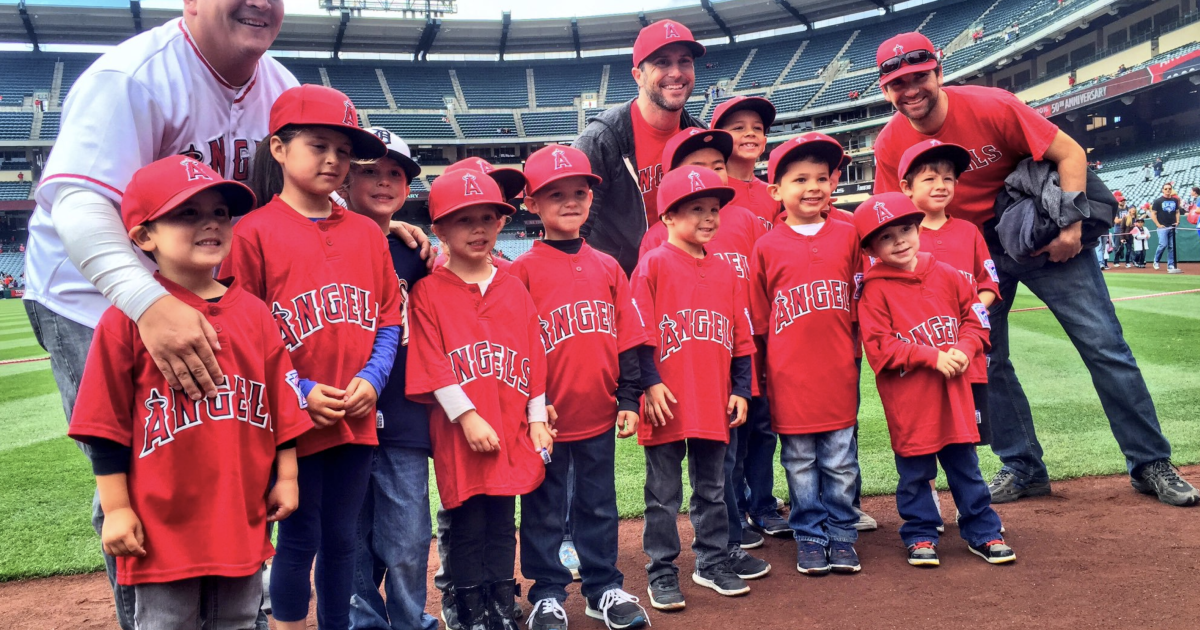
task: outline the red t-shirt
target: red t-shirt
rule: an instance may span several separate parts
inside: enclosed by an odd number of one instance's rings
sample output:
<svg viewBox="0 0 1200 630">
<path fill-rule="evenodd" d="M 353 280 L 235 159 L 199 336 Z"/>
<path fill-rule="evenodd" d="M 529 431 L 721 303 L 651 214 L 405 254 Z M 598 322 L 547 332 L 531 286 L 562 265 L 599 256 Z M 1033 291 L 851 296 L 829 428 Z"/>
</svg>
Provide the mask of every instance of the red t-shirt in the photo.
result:
<svg viewBox="0 0 1200 630">
<path fill-rule="evenodd" d="M 196 402 L 171 389 L 144 345 L 135 323 L 113 306 L 104 313 L 96 327 L 68 433 L 74 439 L 104 438 L 133 448 L 127 480 L 131 507 L 144 526 L 146 557 L 117 557 L 118 582 L 123 585 L 167 582 L 206 576 L 242 577 L 252 574 L 274 553 L 266 532 L 266 498 L 277 445 L 296 438 L 314 426 L 301 405 L 297 376 L 270 311 L 262 301 L 233 285 L 218 302 L 209 303 L 156 273 L 156 278 L 172 295 L 199 311 L 216 331 L 222 349 L 215 356 L 227 379 L 218 385 L 218 396 Z"/>
<path fill-rule="evenodd" d="M 854 361 L 858 342 L 853 328 L 862 273 L 862 258 L 855 227 L 843 221 L 825 221 L 815 235 L 805 237 L 786 225 L 778 227 L 758 241 L 751 258 L 750 303 L 755 333 L 767 335 L 766 362 L 768 393 L 771 402 L 772 430 L 782 434 L 803 434 L 838 430 L 854 425 L 857 419 L 859 370 Z M 804 366 L 821 366 L 814 371 Z"/>
<path fill-rule="evenodd" d="M 727 407 L 731 389 L 730 368 L 732 357 L 753 355 L 754 347 L 745 290 L 730 265 L 713 255 L 698 259 L 668 242 L 642 256 L 632 278 L 633 298 L 651 345 L 655 346 L 655 363 L 663 382 L 678 402 L 669 404 L 673 417 L 664 427 L 654 427 L 648 420 L 639 424 L 639 444 L 645 446 L 662 444 L 690 438 L 698 438 L 727 442 L 729 433 Z"/>
<path fill-rule="evenodd" d="M 859 317 L 867 360 L 876 373 L 876 384 L 884 407 L 893 449 L 900 456 L 909 457 L 935 453 L 950 444 L 973 444 L 979 441 L 973 396 L 965 374 L 947 380 L 936 368 L 938 352 L 956 347 L 970 357 L 988 349 L 988 317 L 969 280 L 948 265 L 934 260 L 931 254 L 919 253 L 917 270 L 910 272 L 879 263 L 865 271 L 862 297 L 859 303 Z"/>
<path fill-rule="evenodd" d="M 633 125 L 635 154 L 639 185 L 645 206 L 647 218 L 647 226 L 652 226 L 658 221 L 657 202 L 657 191 L 664 173 L 661 161 L 662 152 L 668 140 L 680 131 L 678 124 L 667 130 L 658 129 L 649 124 L 642 116 L 635 99 L 631 106 L 631 116 Z"/>
<path fill-rule="evenodd" d="M 544 479 L 545 467 L 530 438 L 527 411 L 528 400 L 546 393 L 546 360 L 536 308 L 527 290 L 518 279 L 499 269 L 483 295 L 477 284 L 469 284 L 444 267 L 439 267 L 417 283 L 410 294 L 409 313 L 412 323 L 406 369 L 406 395 L 414 401 L 431 405 L 430 430 L 436 479 L 442 506 L 450 510 L 475 495 L 518 496 L 536 489 Z M 432 392 L 456 384 L 460 385 L 480 416 L 497 432 L 501 450 L 485 454 L 472 451 L 461 427 L 450 420 Z"/>
<path fill-rule="evenodd" d="M 727 184 L 735 190 L 736 194 L 730 204 L 747 208 L 764 222 L 766 229 L 770 229 L 774 224 L 775 219 L 780 216 L 782 210 L 781 203 L 771 197 L 768 190 L 768 184 L 754 177 L 747 182 L 729 176 Z"/>
<path fill-rule="evenodd" d="M 553 405 L 558 416 L 556 441 L 566 442 L 587 439 L 614 429 L 617 410 L 616 388 L 620 370 L 618 359 L 620 353 L 646 343 L 645 333 L 633 304 L 628 280 L 615 259 L 584 244 L 577 254 L 567 254 L 539 240 L 512 264 L 511 273 L 527 286 L 537 309 L 542 343 L 545 349 L 548 373 L 554 376 L 547 383 L 547 403 Z"/>
<path fill-rule="evenodd" d="M 267 303 L 276 319 L 280 333 L 301 377 L 344 390 L 370 358 L 377 328 L 402 325 L 398 283 L 385 236 L 373 221 L 334 204 L 331 216 L 316 222 L 304 217 L 276 196 L 270 203 L 250 213 L 235 225 L 232 252 L 220 269 L 223 276 L 234 275 L 243 288 Z M 342 444 L 377 445 L 375 408 L 360 418 L 348 418 L 330 427 L 315 429 L 298 438 L 297 455 L 305 456 Z"/>
<path fill-rule="evenodd" d="M 1058 127 L 1008 92 L 1002 89 L 968 85 L 941 88 L 949 100 L 947 117 L 941 129 L 935 134 L 927 135 L 917 132 L 902 114 L 896 113 L 881 132 L 874 145 L 876 164 L 875 193 L 900 192 L 898 169 L 903 153 L 917 142 L 934 139 L 963 146 L 972 154 L 971 168 L 960 176 L 955 193 L 956 216 L 979 226 L 993 217 L 995 198 L 1003 187 L 1003 183 L 1021 160 L 1030 157 L 1040 161 L 1058 132 Z"/>
</svg>

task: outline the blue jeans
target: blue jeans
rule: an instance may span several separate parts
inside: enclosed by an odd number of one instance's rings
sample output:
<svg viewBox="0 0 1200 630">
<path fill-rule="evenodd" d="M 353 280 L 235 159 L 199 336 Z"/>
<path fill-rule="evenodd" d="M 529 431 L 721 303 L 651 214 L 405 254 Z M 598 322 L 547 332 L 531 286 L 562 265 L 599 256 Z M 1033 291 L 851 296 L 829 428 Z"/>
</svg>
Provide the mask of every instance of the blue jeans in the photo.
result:
<svg viewBox="0 0 1200 630">
<path fill-rule="evenodd" d="M 617 569 L 619 516 L 617 510 L 615 480 L 615 431 L 611 429 L 597 436 L 577 441 L 555 443 L 551 463 L 547 465 L 545 480 L 538 488 L 521 497 L 520 549 L 522 575 L 533 583 L 528 590 L 529 601 L 536 602 L 547 597 L 563 602 L 567 597 L 566 587 L 573 581 L 570 572 L 560 563 L 559 550 L 565 529 L 563 507 L 567 500 L 569 486 L 573 478 L 575 488 L 570 507 L 575 547 L 580 561 L 581 594 L 593 602 L 611 588 L 623 588 L 623 574 Z"/>
<path fill-rule="evenodd" d="M 646 478 L 644 487 L 645 511 L 643 535 L 643 550 L 650 559 L 646 567 L 650 582 L 667 574 L 678 575 L 678 568 L 675 562 L 680 552 L 680 541 L 677 520 L 683 497 L 682 476 L 682 461 L 687 455 L 689 480 L 693 489 L 689 506 L 689 516 L 694 532 L 693 547 L 697 571 L 707 571 L 727 558 L 728 525 L 724 499 L 724 461 L 727 444 L 713 440 L 690 438 L 683 440 L 645 447 Z"/>
<path fill-rule="evenodd" d="M 1141 373 L 1125 340 L 1100 269 L 1088 256 L 1080 255 L 1062 263 L 1047 263 L 1038 269 L 1023 269 L 988 239 L 999 276 L 1000 298 L 991 306 L 991 349 L 988 366 L 989 406 L 992 434 L 991 448 L 1006 468 L 1029 481 L 1048 481 L 1041 445 L 1037 439 L 1029 403 L 1018 380 L 1010 356 L 1008 319 L 1019 281 L 1047 305 L 1075 346 L 1089 372 L 1114 436 L 1126 458 L 1128 471 L 1135 474 L 1142 465 L 1171 457 L 1171 448 L 1159 425 L 1155 408 Z"/>
<path fill-rule="evenodd" d="M 730 430 L 728 443 L 724 459 L 724 498 L 728 521 L 728 545 L 740 545 L 743 537 L 744 507 L 747 502 L 744 481 L 744 467 L 749 433 L 741 431 L 749 425 L 749 419 L 741 426 Z"/>
<path fill-rule="evenodd" d="M 938 543 L 939 537 L 936 527 L 942 524 L 942 519 L 930 491 L 930 483 L 936 476 L 939 461 L 946 474 L 948 484 L 956 506 L 960 513 L 959 524 L 960 535 L 972 546 L 978 546 L 993 540 L 1002 539 L 1000 519 L 990 505 L 991 495 L 980 473 L 975 447 L 969 444 L 952 444 L 944 447 L 936 453 L 911 457 L 895 456 L 899 479 L 896 496 L 897 508 L 904 521 L 900 528 L 900 535 L 906 547 L 919 542 Z"/>
<path fill-rule="evenodd" d="M 382 445 L 375 449 L 370 481 L 359 519 L 355 566 L 354 593 L 351 599 L 350 628 L 354 630 L 370 629 L 393 630 L 438 630 L 438 620 L 425 612 L 428 556 L 431 533 L 428 484 L 429 453 L 421 449 Z M 378 591 L 382 582 L 386 593 L 386 604 Z"/>
<path fill-rule="evenodd" d="M 1155 265 L 1160 263 L 1164 251 L 1168 252 L 1168 267 L 1173 269 L 1176 265 L 1176 226 L 1157 227 L 1158 244 L 1154 258 Z"/>
<path fill-rule="evenodd" d="M 855 481 L 859 474 L 853 426 L 840 430 L 798 435 L 780 435 L 781 461 L 787 476 L 791 505 L 788 521 L 797 542 L 813 542 L 827 547 L 831 541 L 855 543 L 857 539 L 856 525 L 858 517 L 853 508 Z"/>
<path fill-rule="evenodd" d="M 768 398 L 764 395 L 750 398 L 747 422 L 737 429 L 739 433 L 739 442 L 744 442 L 743 482 L 739 484 L 738 495 L 740 511 L 758 517 L 776 513 L 777 503 L 774 494 L 774 461 L 777 437 L 771 428 L 770 408 Z"/>
</svg>

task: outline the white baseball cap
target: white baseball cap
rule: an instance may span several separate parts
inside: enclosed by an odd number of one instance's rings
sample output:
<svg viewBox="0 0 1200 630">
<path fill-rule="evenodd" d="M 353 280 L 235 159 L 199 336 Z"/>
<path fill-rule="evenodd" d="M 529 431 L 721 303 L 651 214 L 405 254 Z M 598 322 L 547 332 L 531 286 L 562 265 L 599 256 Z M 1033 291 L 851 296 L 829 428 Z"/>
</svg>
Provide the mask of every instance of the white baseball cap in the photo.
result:
<svg viewBox="0 0 1200 630">
<path fill-rule="evenodd" d="M 364 130 L 374 135 L 382 141 L 387 148 L 387 156 L 401 165 L 410 183 L 421 174 L 421 167 L 411 158 L 411 152 L 407 144 L 396 134 L 382 127 L 372 127 Z"/>
</svg>

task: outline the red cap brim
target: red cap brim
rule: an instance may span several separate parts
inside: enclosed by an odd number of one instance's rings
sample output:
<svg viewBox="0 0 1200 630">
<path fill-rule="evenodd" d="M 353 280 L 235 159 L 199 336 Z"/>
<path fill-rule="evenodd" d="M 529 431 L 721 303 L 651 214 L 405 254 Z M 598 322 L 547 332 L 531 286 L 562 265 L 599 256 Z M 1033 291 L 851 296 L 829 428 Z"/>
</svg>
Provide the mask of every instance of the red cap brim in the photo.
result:
<svg viewBox="0 0 1200 630">
<path fill-rule="evenodd" d="M 736 192 L 733 188 L 726 186 L 712 187 L 690 193 L 672 201 L 666 208 L 659 208 L 659 215 L 660 217 L 672 209 L 685 202 L 700 198 L 709 197 L 716 197 L 719 201 L 722 208 L 728 204 L 736 196 Z"/>
<path fill-rule="evenodd" d="M 212 181 L 205 184 L 187 188 L 169 198 L 143 220 L 145 222 L 156 220 L 170 213 L 186 200 L 206 190 L 217 189 L 227 201 L 231 216 L 239 216 L 250 212 L 257 204 L 256 198 L 251 189 L 239 182 L 226 180 L 222 181 Z M 128 230 L 134 226 L 126 226 Z"/>
<path fill-rule="evenodd" d="M 592 173 L 580 173 L 564 172 L 551 176 L 540 182 L 536 189 L 532 189 L 527 186 L 525 192 L 526 195 L 534 195 L 547 185 L 553 182 L 572 177 L 583 177 L 588 180 L 591 187 L 599 184 L 603 181 L 601 177 Z"/>
</svg>

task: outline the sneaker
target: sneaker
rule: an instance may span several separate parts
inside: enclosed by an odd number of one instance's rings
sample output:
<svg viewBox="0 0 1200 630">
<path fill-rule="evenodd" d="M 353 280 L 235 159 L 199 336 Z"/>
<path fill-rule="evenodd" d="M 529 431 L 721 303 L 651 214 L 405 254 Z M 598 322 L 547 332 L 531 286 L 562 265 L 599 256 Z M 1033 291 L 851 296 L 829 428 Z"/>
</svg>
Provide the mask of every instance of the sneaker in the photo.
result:
<svg viewBox="0 0 1200 630">
<path fill-rule="evenodd" d="M 552 598 L 544 598 L 535 603 L 526 623 L 530 630 L 567 630 L 568 626 L 567 615 L 560 602 Z"/>
<path fill-rule="evenodd" d="M 1001 504 L 1015 501 L 1021 498 L 1051 495 L 1051 487 L 1049 481 L 1034 482 L 1022 480 L 1014 471 L 1006 467 L 1002 467 L 988 484 L 992 504 Z"/>
<path fill-rule="evenodd" d="M 613 588 L 604 592 L 598 600 L 594 602 L 588 598 L 585 614 L 590 617 L 604 621 L 609 630 L 617 630 L 641 627 L 649 623 L 647 611 L 639 604 L 639 599 L 619 588 Z"/>
<path fill-rule="evenodd" d="M 858 556 L 852 543 L 847 542 L 833 541 L 830 546 L 829 555 L 829 563 L 832 571 L 836 573 L 853 573 L 858 572 L 861 568 Z"/>
<path fill-rule="evenodd" d="M 908 563 L 913 566 L 919 566 L 936 567 L 940 565 L 940 561 L 936 550 L 936 546 L 933 542 L 922 541 L 908 547 Z"/>
<path fill-rule="evenodd" d="M 577 552 L 571 540 L 563 540 L 560 546 L 559 553 L 560 563 L 570 571 L 573 580 L 577 581 L 581 580 L 579 571 L 580 563 Z"/>
<path fill-rule="evenodd" d="M 1130 268 L 1131 266 L 1131 264 L 1130 263 L 1126 263 L 1125 266 L 1126 268 Z"/>
<path fill-rule="evenodd" d="M 722 595 L 729 596 L 737 596 L 747 594 L 751 588 L 732 570 L 727 562 L 721 562 L 705 570 L 697 570 L 692 575 L 692 579 L 696 584 L 713 590 Z"/>
<path fill-rule="evenodd" d="M 761 578 L 769 573 L 772 566 L 764 560 L 752 556 L 737 545 L 731 545 L 727 551 L 730 569 L 739 577 L 745 580 Z"/>
<path fill-rule="evenodd" d="M 1200 493 L 1188 482 L 1179 476 L 1177 469 L 1167 460 L 1159 460 L 1143 466 L 1138 478 L 1131 478 L 1131 484 L 1134 489 L 1144 494 L 1157 495 L 1160 501 L 1166 504 L 1176 506 L 1190 506 L 1200 503 Z"/>
<path fill-rule="evenodd" d="M 1169 268 L 1168 269 L 1168 273 L 1171 274 L 1180 274 L 1184 271 L 1176 267 L 1171 267 Z"/>
<path fill-rule="evenodd" d="M 858 521 L 854 525 L 855 529 L 859 531 L 874 531 L 879 528 L 877 521 L 858 507 L 854 507 L 854 510 L 858 517 Z"/>
<path fill-rule="evenodd" d="M 818 543 L 807 541 L 798 543 L 797 568 L 798 572 L 807 575 L 819 576 L 827 574 L 831 569 L 826 548 Z"/>
<path fill-rule="evenodd" d="M 961 512 L 956 509 L 955 519 L 955 523 L 956 527 L 959 526 L 959 522 L 961 518 Z M 1002 523 L 999 531 L 1002 534 L 1006 533 L 1006 528 Z"/>
<path fill-rule="evenodd" d="M 463 630 L 458 618 L 457 607 L 454 594 L 451 588 L 442 591 L 441 618 L 443 623 L 448 630 Z"/>
<path fill-rule="evenodd" d="M 659 610 L 681 610 L 685 608 L 686 603 L 680 588 L 677 576 L 672 573 L 653 579 L 648 586 L 648 593 L 652 607 Z"/>
<path fill-rule="evenodd" d="M 792 531 L 787 521 L 775 513 L 769 513 L 760 517 L 754 517 L 747 514 L 747 521 L 751 528 L 756 529 L 761 532 L 768 535 L 778 537 L 792 537 Z"/>
<path fill-rule="evenodd" d="M 1153 269 L 1158 270 L 1160 269 L 1160 266 L 1158 262 L 1154 262 L 1153 265 Z"/>
<path fill-rule="evenodd" d="M 747 527 L 742 530 L 742 540 L 739 546 L 743 549 L 754 549 L 763 546 L 765 541 L 764 537 L 754 529 Z"/>
<path fill-rule="evenodd" d="M 939 525 L 937 525 L 936 530 L 939 533 L 945 533 L 945 527 L 944 520 L 940 518 L 941 510 L 941 505 L 940 496 L 935 488 L 932 485 L 930 488 L 936 511 L 939 516 Z"/>
<path fill-rule="evenodd" d="M 994 564 L 1000 564 L 1012 562 L 1016 559 L 1015 552 L 1000 539 L 990 541 L 978 546 L 969 546 L 971 552 L 979 556 L 989 563 Z"/>
</svg>

